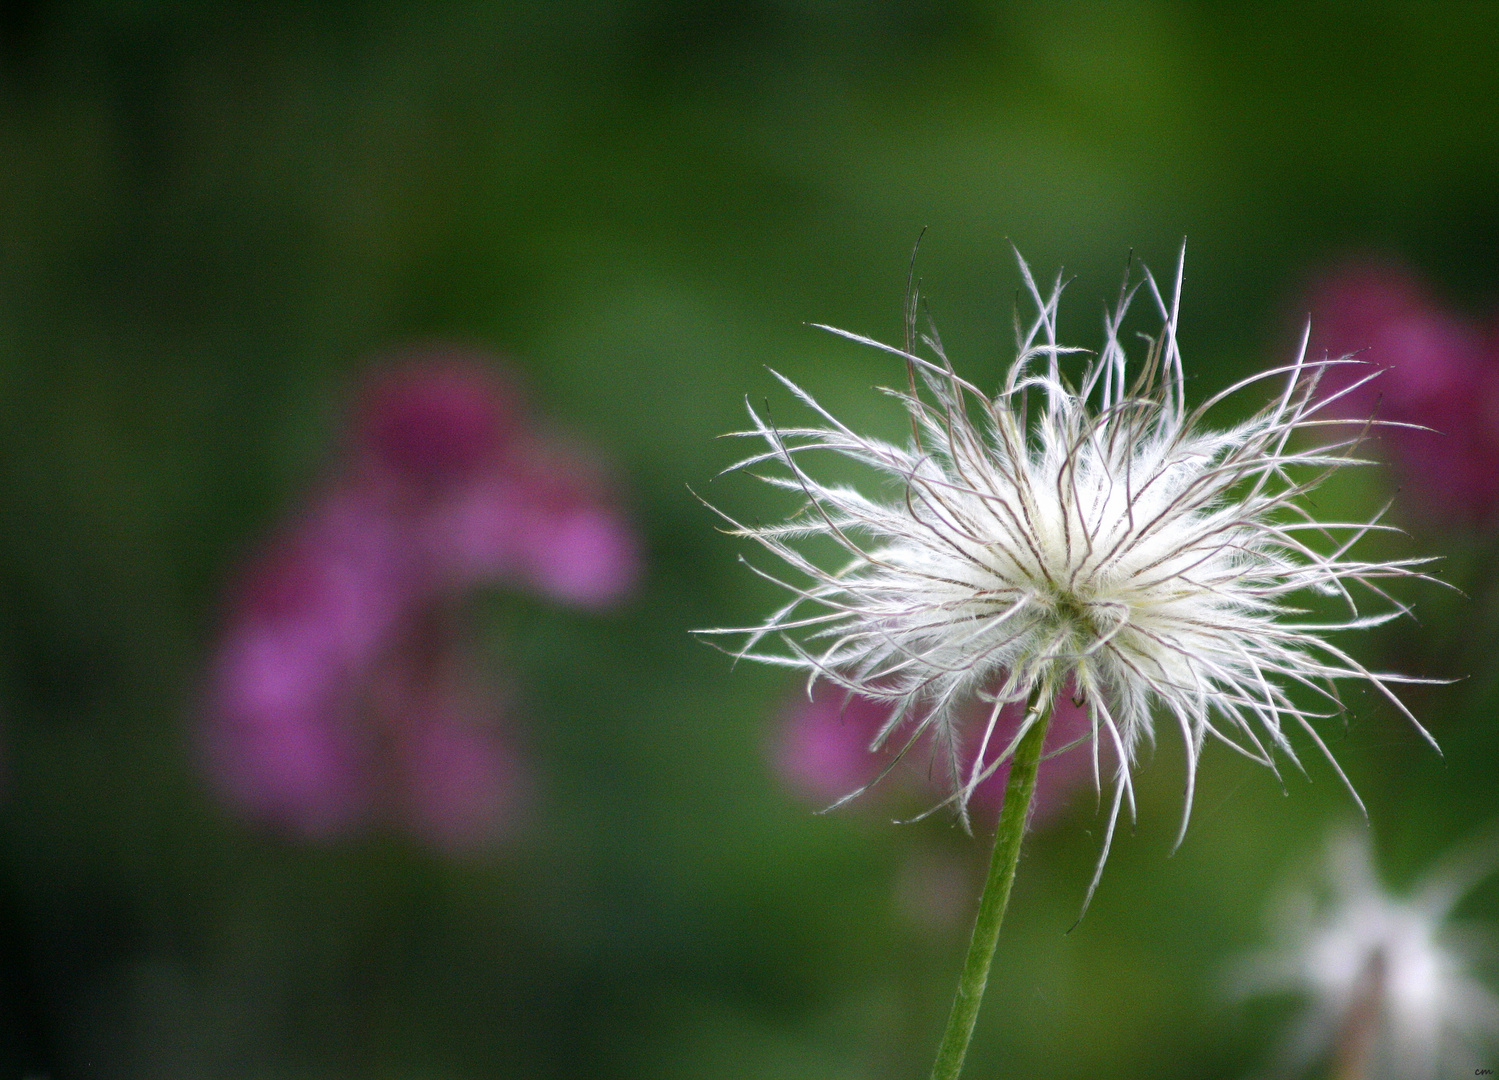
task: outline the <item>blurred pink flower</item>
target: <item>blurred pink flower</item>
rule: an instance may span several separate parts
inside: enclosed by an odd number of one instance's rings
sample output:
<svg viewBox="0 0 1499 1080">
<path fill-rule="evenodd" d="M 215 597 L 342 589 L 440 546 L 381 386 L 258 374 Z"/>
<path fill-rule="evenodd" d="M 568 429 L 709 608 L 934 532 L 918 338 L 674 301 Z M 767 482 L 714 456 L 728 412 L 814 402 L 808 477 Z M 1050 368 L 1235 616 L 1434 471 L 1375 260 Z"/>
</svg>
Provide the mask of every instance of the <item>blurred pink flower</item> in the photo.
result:
<svg viewBox="0 0 1499 1080">
<path fill-rule="evenodd" d="M 775 767 L 783 782 L 798 795 L 821 804 L 831 803 L 870 782 L 890 761 L 891 749 L 871 754 L 868 745 L 891 715 L 888 705 L 819 682 L 810 700 L 803 698 L 787 711 L 773 751 Z M 1085 745 L 1062 750 L 1091 733 L 1086 711 L 1064 694 L 1059 696 L 1046 742 L 1046 754 L 1056 754 L 1040 764 L 1032 820 L 1041 823 L 1061 813 L 1080 784 L 1092 777 L 1091 750 Z M 945 763 L 917 763 L 914 754 L 895 771 L 924 798 L 938 801 L 953 789 Z M 1010 769 L 1005 763 L 975 789 L 969 806 L 997 815 Z M 1005 707 L 985 755 L 986 765 L 1006 749 L 1024 713 L 1019 703 Z M 965 779 L 978 746 L 967 747 L 961 765 Z M 899 747 L 899 732 L 890 741 Z M 1099 765 L 1106 777 L 1107 764 Z"/>
<path fill-rule="evenodd" d="M 606 497 L 601 480 L 581 455 L 559 444 L 527 434 L 514 439 L 504 454 L 432 494 L 414 538 L 428 561 L 454 588 L 497 579 L 578 606 L 604 607 L 628 594 L 635 582 L 640 558 L 632 529 Z"/>
<path fill-rule="evenodd" d="M 255 561 L 231 591 L 223 631 L 209 675 L 201 743 L 210 777 L 229 802 L 250 816 L 314 837 L 337 836 L 381 818 L 449 851 L 482 846 L 511 822 L 525 786 L 522 763 L 495 725 L 500 704 L 481 690 L 463 649 L 457 597 L 468 588 L 502 583 L 573 605 L 598 607 L 624 597 L 637 579 L 638 555 L 634 534 L 599 472 L 581 453 L 524 427 L 520 394 L 479 359 L 457 353 L 428 354 L 377 368 L 368 378 L 353 419 L 350 458 Z"/>
<path fill-rule="evenodd" d="M 1419 425 L 1433 430 L 1391 426 L 1375 430 L 1376 437 L 1410 485 L 1413 497 L 1444 516 L 1476 521 L 1486 520 L 1499 505 L 1499 349 L 1493 336 L 1443 309 L 1413 273 L 1391 262 L 1352 263 L 1326 275 L 1310 292 L 1313 355 L 1351 354 L 1387 371 L 1338 401 L 1341 415 Z M 1368 371 L 1349 366 L 1330 370 L 1328 379 L 1348 387 Z"/>
<path fill-rule="evenodd" d="M 520 430 L 522 406 L 516 387 L 470 355 L 456 352 L 430 352 L 404 362 L 391 363 L 375 370 L 368 378 L 353 420 L 355 446 L 377 466 L 414 485 L 435 485 L 462 478 L 480 470 L 501 447 L 509 443 Z"/>
<path fill-rule="evenodd" d="M 522 404 L 516 388 L 467 356 L 448 354 L 378 370 L 370 379 L 354 424 L 361 483 L 378 492 L 402 520 L 414 555 L 434 581 L 452 589 L 499 581 L 579 606 L 603 607 L 625 596 L 634 586 L 640 560 L 634 533 L 617 506 L 599 469 L 584 452 L 522 425 Z"/>
<path fill-rule="evenodd" d="M 470 717 L 439 714 L 425 718 L 412 726 L 406 748 L 405 809 L 408 827 L 417 835 L 437 847 L 454 852 L 474 849 L 505 830 L 523 798 L 526 785 L 525 772 L 513 749 L 494 731 L 476 725 Z"/>
</svg>

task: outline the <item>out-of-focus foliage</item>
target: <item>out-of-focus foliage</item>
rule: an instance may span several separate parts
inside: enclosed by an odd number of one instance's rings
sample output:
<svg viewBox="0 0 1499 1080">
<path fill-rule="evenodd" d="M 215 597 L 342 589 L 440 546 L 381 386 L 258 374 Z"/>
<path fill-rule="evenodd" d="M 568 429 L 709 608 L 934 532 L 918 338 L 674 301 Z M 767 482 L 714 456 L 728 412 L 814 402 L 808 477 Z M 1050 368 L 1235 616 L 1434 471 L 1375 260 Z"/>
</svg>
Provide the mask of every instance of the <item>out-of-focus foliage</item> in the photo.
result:
<svg viewBox="0 0 1499 1080">
<path fill-rule="evenodd" d="M 1483 326 L 1499 291 L 1499 20 L 1490 4 L 963 3 L 958 0 L 243 4 L 19 0 L 0 9 L 0 1075 L 53 1076 L 888 1078 L 922 1074 L 945 1013 L 986 848 L 942 820 L 894 827 L 885 801 L 820 817 L 777 777 L 772 757 L 792 684 L 728 662 L 686 631 L 755 620 L 774 600 L 683 485 L 714 485 L 714 502 L 747 519 L 785 509 L 747 482 L 709 480 L 737 451 L 713 437 L 740 425 L 746 392 L 789 419 L 795 410 L 761 366 L 782 369 L 863 430 L 901 430 L 870 384 L 902 379 L 886 358 L 807 329 L 811 320 L 897 340 L 907 260 L 926 226 L 918 267 L 950 355 L 981 386 L 1006 362 L 1016 278 L 1009 240 L 1037 267 L 1074 267 L 1063 336 L 1090 345 L 1130 249 L 1161 268 L 1189 238 L 1182 343 L 1196 393 L 1288 356 L 1317 273 L 1351 255 L 1400 258 L 1453 310 Z M 207 671 L 235 574 L 327 473 L 364 364 L 396 347 L 438 340 L 504 354 L 542 414 L 607 462 L 643 535 L 645 572 L 632 600 L 595 613 L 500 589 L 472 599 L 473 653 L 515 678 L 510 700 L 532 789 L 524 820 L 485 855 L 447 856 L 391 830 L 312 844 L 241 819 L 216 799 L 193 754 Z M 1353 809 L 1326 768 L 1278 786 L 1247 763 L 1207 754 L 1187 842 L 1168 859 L 1181 794 L 1179 752 L 1167 743 L 1141 771 L 1140 827 L 1118 841 L 1089 916 L 1068 936 L 1098 848 L 1100 818 L 1086 796 L 1029 840 L 969 1068 L 974 1076 L 1207 1078 L 1247 1074 L 1279 1037 L 1290 1003 L 1235 1005 L 1220 990 L 1232 957 L 1263 942 L 1263 906 L 1287 870 Z M 1441 552 L 1467 596 L 1416 589 L 1419 616 L 1355 646 L 1370 664 L 1466 680 L 1411 696 L 1447 756 L 1439 760 L 1385 704 L 1359 696 L 1329 737 L 1365 798 L 1391 882 L 1402 883 L 1491 816 L 1499 740 L 1493 533 L 1415 500 L 1402 516 L 1410 553 Z M 1325 500 L 1367 514 L 1386 498 L 1394 472 L 1328 488 Z M 1486 883 L 1459 910 L 1469 920 L 1499 913 L 1499 887 Z"/>
</svg>

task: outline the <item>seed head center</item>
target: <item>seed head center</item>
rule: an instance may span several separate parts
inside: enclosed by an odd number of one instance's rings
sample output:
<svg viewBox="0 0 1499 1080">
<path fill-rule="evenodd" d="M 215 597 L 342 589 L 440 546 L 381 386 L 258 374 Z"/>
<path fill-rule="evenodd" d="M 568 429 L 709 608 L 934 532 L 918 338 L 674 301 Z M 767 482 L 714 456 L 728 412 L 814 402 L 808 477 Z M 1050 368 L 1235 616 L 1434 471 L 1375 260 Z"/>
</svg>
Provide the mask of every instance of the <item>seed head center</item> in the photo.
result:
<svg viewBox="0 0 1499 1080">
<path fill-rule="evenodd" d="M 1095 632 L 1097 628 L 1097 621 L 1092 601 L 1074 588 L 1063 587 L 1055 590 L 1050 598 L 1052 609 L 1059 624 L 1070 626 L 1075 631 L 1085 635 Z"/>
</svg>

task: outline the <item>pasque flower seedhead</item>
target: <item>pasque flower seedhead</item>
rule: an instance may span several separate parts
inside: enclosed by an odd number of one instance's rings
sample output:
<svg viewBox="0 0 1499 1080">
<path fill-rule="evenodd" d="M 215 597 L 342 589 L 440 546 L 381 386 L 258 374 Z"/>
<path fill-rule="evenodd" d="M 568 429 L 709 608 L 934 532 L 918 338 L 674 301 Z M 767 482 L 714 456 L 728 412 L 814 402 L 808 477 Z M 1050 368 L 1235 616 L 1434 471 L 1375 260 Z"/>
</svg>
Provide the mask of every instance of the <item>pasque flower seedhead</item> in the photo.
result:
<svg viewBox="0 0 1499 1080">
<path fill-rule="evenodd" d="M 1484 1054 L 1499 1046 L 1499 998 L 1474 974 L 1474 960 L 1493 953 L 1493 943 L 1475 927 L 1465 927 L 1451 920 L 1452 910 L 1495 870 L 1499 848 L 1492 825 L 1486 834 L 1439 859 L 1434 869 L 1402 894 L 1391 893 L 1380 881 L 1366 832 L 1338 830 L 1329 837 L 1323 887 L 1284 894 L 1277 910 L 1278 942 L 1238 964 L 1231 985 L 1239 996 L 1289 992 L 1305 996 L 1308 1007 L 1279 1050 L 1268 1076 L 1297 1077 L 1329 1055 L 1337 1062 L 1337 1075 L 1426 1080 L 1441 1075 L 1473 1075 Z"/>
<path fill-rule="evenodd" d="M 1147 272 L 1105 316 L 1105 346 L 1090 359 L 1058 343 L 1056 325 L 1062 280 L 1043 293 L 1021 259 L 1021 273 L 1037 312 L 1027 325 L 1017 321 L 1017 354 L 997 393 L 990 395 L 956 373 L 933 329 L 919 336 L 929 355 L 918 355 L 914 297 L 908 305 L 907 344 L 901 349 L 828 326 L 822 329 L 897 356 L 907 368 L 907 386 L 886 390 L 909 414 L 911 436 L 905 446 L 857 434 L 785 377 L 775 376 L 821 419 L 820 426 L 781 428 L 750 407 L 751 436 L 766 446 L 732 468 L 783 470 L 761 478 L 804 499 L 802 509 L 778 524 L 729 526 L 782 559 L 798 577 L 791 581 L 757 570 L 790 591 L 791 600 L 759 626 L 710 632 L 743 636 L 733 654 L 795 668 L 853 694 L 888 702 L 891 716 L 872 742 L 902 752 L 929 736 L 948 764 L 960 816 L 972 792 L 1018 745 L 1037 709 L 1000 754 L 960 755 L 959 720 L 973 696 L 988 704 L 980 744 L 987 747 L 1005 704 L 1071 694 L 1088 708 L 1096 784 L 1101 746 L 1112 767 L 1113 792 L 1100 869 L 1123 804 L 1132 810 L 1131 765 L 1163 716 L 1179 727 L 1187 750 L 1186 827 L 1199 755 L 1210 737 L 1275 771 L 1277 754 L 1297 762 L 1287 730 L 1299 727 L 1325 753 L 1312 721 L 1342 712 L 1338 683 L 1356 679 L 1378 690 L 1430 740 L 1390 687 L 1413 679 L 1366 669 L 1327 635 L 1381 624 L 1406 610 L 1384 591 L 1383 580 L 1412 576 L 1419 560 L 1360 559 L 1351 548 L 1380 521 L 1323 522 L 1302 499 L 1334 470 L 1364 463 L 1355 453 L 1366 424 L 1337 417 L 1326 407 L 1376 371 L 1319 398 L 1322 371 L 1353 360 L 1307 359 L 1305 345 L 1292 363 L 1255 375 L 1189 409 L 1177 337 L 1181 269 L 1168 295 Z M 880 496 L 814 478 L 805 460 L 819 450 L 865 465 L 885 483 Z M 1260 412 L 1220 430 L 1205 422 L 1210 409 L 1242 389 L 1279 377 L 1284 383 Z M 1119 328 L 1143 285 L 1162 319 L 1138 364 L 1128 363 Z M 1310 614 L 1297 595 L 1333 597 L 1341 606 L 1329 622 Z M 830 565 L 813 553 L 830 541 L 842 554 Z M 1332 431 L 1332 437 L 1294 438 L 1313 427 Z"/>
</svg>

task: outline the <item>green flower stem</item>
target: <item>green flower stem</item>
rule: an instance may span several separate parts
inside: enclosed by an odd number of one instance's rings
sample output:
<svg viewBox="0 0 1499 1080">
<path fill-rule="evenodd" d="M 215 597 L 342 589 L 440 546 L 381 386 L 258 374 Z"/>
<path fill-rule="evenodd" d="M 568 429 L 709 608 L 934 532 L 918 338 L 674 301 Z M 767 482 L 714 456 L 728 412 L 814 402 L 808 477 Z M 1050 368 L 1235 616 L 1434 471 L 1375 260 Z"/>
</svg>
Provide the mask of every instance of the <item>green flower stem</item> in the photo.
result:
<svg viewBox="0 0 1499 1080">
<path fill-rule="evenodd" d="M 1029 710 L 1037 717 L 1015 750 L 1007 782 L 991 862 L 959 985 L 931 1076 L 933 1080 L 958 1080 L 971 1039 L 1015 874 L 1021 843 L 1036 785 L 1037 770 L 1052 711 L 1052 696 L 1039 694 Z"/>
</svg>

